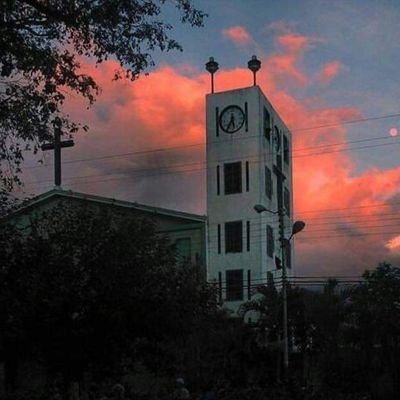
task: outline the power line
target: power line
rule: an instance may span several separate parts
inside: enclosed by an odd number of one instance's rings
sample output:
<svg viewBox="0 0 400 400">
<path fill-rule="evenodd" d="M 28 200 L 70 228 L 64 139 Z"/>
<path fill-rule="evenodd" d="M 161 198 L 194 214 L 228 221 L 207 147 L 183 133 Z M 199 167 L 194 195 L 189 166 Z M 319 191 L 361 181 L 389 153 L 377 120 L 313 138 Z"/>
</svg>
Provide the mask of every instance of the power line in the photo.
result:
<svg viewBox="0 0 400 400">
<path fill-rule="evenodd" d="M 132 169 L 131 172 L 137 172 L 154 171 L 166 169 L 171 168 L 183 168 L 188 166 L 201 165 L 207 165 L 206 161 L 197 161 L 199 162 L 176 164 L 172 164 L 161 167 L 152 168 L 136 169 Z M 111 174 L 91 174 L 93 175 L 82 176 L 64 177 L 64 179 L 81 179 L 88 178 L 105 176 L 109 176 Z M 331 153 L 335 152 L 351 150 L 356 148 L 350 149 L 344 149 L 310 154 L 298 156 L 293 156 L 292 158 L 302 157 L 306 157 Z M 253 157 L 257 157 L 253 155 L 249 155 L 247 156 L 243 156 L 243 158 L 247 158 L 250 163 L 255 164 L 260 164 L 266 162 L 263 160 L 258 160 L 258 156 L 255 161 L 250 158 Z M 215 165 L 220 164 L 218 163 L 229 161 L 234 161 L 238 158 L 226 158 L 218 161 Z M 382 144 L 380 145 L 363 146 L 359 148 L 362 149 L 382 146 L 385 145 L 390 145 L 388 144 Z M 43 183 L 53 181 L 49 179 L 45 181 L 41 181 L 25 182 L 31 184 Z M 171 171 L 167 173 L 180 173 L 186 171 Z M 207 167 L 202 167 L 201 170 L 207 170 Z M 152 176 L 157 175 L 156 173 L 147 176 Z M 158 174 L 163 175 L 163 173 L 161 172 Z M 399 143 L 395 143 L 400 145 L 400 140 Z M 121 179 L 126 179 L 122 177 Z"/>
<path fill-rule="evenodd" d="M 345 218 L 352 218 L 350 219 L 356 218 L 356 221 L 347 220 L 345 221 L 350 223 L 353 222 L 357 223 L 359 219 L 371 219 L 385 217 L 384 219 L 389 216 L 394 216 L 398 217 L 399 213 L 395 211 L 394 212 L 388 213 L 366 214 L 368 215 L 358 214 L 360 215 L 354 214 L 341 215 L 339 214 L 333 215 L 315 216 L 311 216 L 307 217 L 308 224 L 316 225 L 327 224 L 331 224 L 336 221 L 328 221 L 332 219 Z M 321 220 L 329 220 L 326 222 L 318 222 L 316 223 L 311 221 L 318 221 Z M 388 204 L 387 206 L 391 206 L 393 204 Z M 338 221 L 339 223 L 342 221 Z"/>
<path fill-rule="evenodd" d="M 304 237 L 306 233 L 305 231 L 302 235 L 302 236 L 300 236 L 296 239 L 300 242 L 305 241 L 309 241 L 317 239 L 338 238 L 360 237 L 366 236 L 387 235 L 400 235 L 400 230 L 396 231 L 389 231 L 381 232 L 353 233 L 349 233 L 345 235 L 335 235 L 321 236 L 319 235 L 314 237 L 310 236 Z"/>
<path fill-rule="evenodd" d="M 206 146 L 205 141 L 200 143 L 196 143 L 185 145 L 174 146 L 162 148 L 158 148 L 124 153 L 107 155 L 97 157 L 81 159 L 69 160 L 64 161 L 64 164 L 78 162 L 97 160 L 102 160 L 110 158 L 121 157 L 167 151 L 191 147 Z M 323 125 L 290 129 L 291 132 L 307 131 L 322 128 L 339 126 L 348 124 L 352 124 L 385 119 L 399 117 L 400 113 L 388 114 L 379 116 L 349 120 L 338 123 L 327 124 Z M 362 139 L 351 141 L 347 141 L 331 144 L 315 146 L 307 148 L 294 149 L 293 152 L 316 148 L 342 145 L 343 144 L 356 143 L 375 140 L 389 139 L 393 137 L 374 137 L 370 138 Z M 236 138 L 236 140 L 246 140 L 251 138 L 260 137 L 260 135 L 252 135 L 240 138 Z M 39 168 L 44 166 L 42 165 L 38 166 L 27 166 L 26 169 Z M 230 141 L 230 139 L 220 139 L 219 142 L 226 141 Z"/>
<path fill-rule="evenodd" d="M 396 218 L 392 217 L 388 218 L 379 218 L 375 215 L 373 220 L 369 220 L 368 218 L 354 221 L 350 220 L 342 221 L 337 222 L 337 228 L 339 228 L 347 225 L 344 224 L 351 225 L 364 226 L 368 228 L 370 223 L 374 223 L 378 218 L 380 222 L 392 221 L 392 222 L 396 221 L 398 223 L 400 222 L 400 218 Z M 314 223 L 307 221 L 307 227 L 308 229 L 315 226 L 332 226 L 333 223 L 331 221 L 327 222 Z M 396 215 L 394 212 L 392 215 Z"/>
<path fill-rule="evenodd" d="M 294 132 L 299 131 L 306 131 L 316 129 L 331 127 L 343 125 L 352 124 L 371 121 L 386 119 L 397 117 L 400 117 L 400 113 L 396 113 L 394 114 L 389 114 L 371 117 L 355 119 L 351 120 L 346 120 L 339 123 L 326 124 L 317 126 L 300 128 L 291 130 Z"/>
<path fill-rule="evenodd" d="M 311 213 L 331 211 L 337 211 L 354 209 L 358 209 L 371 208 L 385 206 L 399 205 L 400 203 L 400 202 L 394 202 L 389 204 L 383 203 L 377 203 L 369 205 L 365 205 L 348 207 L 336 208 L 326 209 L 306 210 L 302 210 L 296 212 L 298 213 Z"/>
<path fill-rule="evenodd" d="M 309 153 L 302 155 L 292 156 L 292 158 L 300 158 L 314 156 L 320 156 L 326 154 L 336 153 L 346 151 L 355 150 L 359 150 L 373 148 L 386 146 L 391 145 L 393 145 L 393 143 L 382 143 L 384 144 L 380 144 L 365 146 L 354 147 L 350 148 L 333 150 L 321 152 L 313 153 Z M 400 144 L 400 143 L 394 143 L 396 144 Z"/>
<path fill-rule="evenodd" d="M 200 146 L 205 146 L 205 143 L 199 143 L 197 144 L 193 144 L 152 149 L 140 151 L 112 154 L 96 157 L 92 157 L 80 159 L 65 160 L 62 164 L 67 164 L 91 161 L 96 161 L 115 158 L 149 154 L 169 151 Z M 357 143 L 369 141 L 384 140 L 396 140 L 399 138 L 388 136 L 386 137 L 375 137 L 351 141 L 345 141 L 332 144 L 305 147 L 298 149 L 293 149 L 292 153 L 308 150 L 311 150 L 321 148 L 332 147 L 346 144 Z M 292 158 L 301 158 L 316 155 L 320 155 L 338 152 L 378 147 L 390 145 L 393 143 L 383 143 L 374 145 L 332 150 L 314 153 L 310 153 L 298 155 L 292 155 Z M 51 163 L 46 165 L 26 166 L 25 169 L 31 169 L 47 167 L 54 165 Z M 235 140 L 245 140 L 257 137 L 259 137 L 257 134 L 242 138 L 238 138 Z M 272 156 L 275 152 L 271 151 L 265 154 L 267 156 Z M 254 157 L 254 155 L 249 155 L 245 157 Z"/>
</svg>

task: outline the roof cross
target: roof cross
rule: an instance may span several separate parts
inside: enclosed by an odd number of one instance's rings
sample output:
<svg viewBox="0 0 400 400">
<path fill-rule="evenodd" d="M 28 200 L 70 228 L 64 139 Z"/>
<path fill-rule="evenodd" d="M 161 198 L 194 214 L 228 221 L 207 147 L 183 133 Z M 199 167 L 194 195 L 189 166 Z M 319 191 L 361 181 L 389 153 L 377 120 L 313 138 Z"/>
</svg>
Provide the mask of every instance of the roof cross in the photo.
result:
<svg viewBox="0 0 400 400">
<path fill-rule="evenodd" d="M 54 134 L 54 139 L 52 143 L 45 143 L 41 146 L 41 150 L 44 151 L 50 150 L 54 150 L 54 170 L 55 186 L 60 188 L 61 184 L 61 149 L 65 147 L 70 147 L 74 146 L 74 141 L 71 139 L 62 141 L 61 136 L 60 129 L 55 129 Z"/>
</svg>

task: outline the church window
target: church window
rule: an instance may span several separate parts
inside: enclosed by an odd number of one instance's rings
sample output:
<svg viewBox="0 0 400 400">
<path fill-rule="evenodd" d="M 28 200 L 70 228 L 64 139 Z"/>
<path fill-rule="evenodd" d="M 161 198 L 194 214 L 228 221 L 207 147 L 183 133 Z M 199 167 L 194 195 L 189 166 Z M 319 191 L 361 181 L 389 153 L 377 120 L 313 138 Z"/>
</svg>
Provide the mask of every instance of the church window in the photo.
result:
<svg viewBox="0 0 400 400">
<path fill-rule="evenodd" d="M 288 216 L 290 216 L 291 211 L 290 208 L 290 193 L 289 191 L 285 186 L 284 191 L 284 207 Z"/>
<path fill-rule="evenodd" d="M 177 254 L 180 258 L 185 259 L 190 259 L 191 257 L 191 239 L 189 238 L 178 238 L 175 243 Z"/>
<path fill-rule="evenodd" d="M 289 141 L 287 136 L 285 135 L 283 135 L 283 154 L 284 162 L 287 164 L 289 164 Z"/>
<path fill-rule="evenodd" d="M 273 257 L 274 249 L 274 237 L 273 228 L 269 225 L 267 225 L 266 233 L 267 235 L 267 255 L 272 258 Z"/>
<path fill-rule="evenodd" d="M 242 193 L 242 169 L 241 162 L 236 162 L 234 163 L 228 163 L 224 164 L 224 193 L 227 194 Z"/>
<path fill-rule="evenodd" d="M 272 198 L 273 187 L 272 178 L 272 173 L 270 169 L 266 166 L 265 167 L 265 192 L 266 196 L 270 199 Z"/>
<path fill-rule="evenodd" d="M 226 301 L 239 301 L 243 300 L 243 272 L 242 268 L 237 270 L 226 270 Z"/>
<path fill-rule="evenodd" d="M 271 140 L 271 117 L 266 107 L 264 107 L 264 129 L 264 134 L 265 138 L 269 141 Z"/>
<path fill-rule="evenodd" d="M 225 223 L 225 253 L 238 253 L 242 252 L 243 247 L 242 242 L 242 221 L 234 221 Z"/>
</svg>

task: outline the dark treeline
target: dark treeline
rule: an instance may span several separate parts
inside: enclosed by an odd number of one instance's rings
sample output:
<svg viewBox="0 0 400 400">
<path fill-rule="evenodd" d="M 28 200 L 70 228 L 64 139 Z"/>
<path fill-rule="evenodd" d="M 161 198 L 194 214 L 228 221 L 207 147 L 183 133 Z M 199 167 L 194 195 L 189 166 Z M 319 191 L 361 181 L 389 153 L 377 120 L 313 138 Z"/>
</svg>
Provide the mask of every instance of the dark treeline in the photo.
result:
<svg viewBox="0 0 400 400">
<path fill-rule="evenodd" d="M 64 399 L 94 399 L 109 395 L 109 388 L 116 382 L 123 382 L 131 399 L 170 399 L 176 377 L 183 376 L 194 399 L 206 391 L 218 400 L 317 399 L 390 399 L 399 396 L 400 326 L 400 269 L 384 263 L 363 275 L 364 282 L 344 290 L 332 279 L 318 292 L 292 286 L 288 289 L 288 305 L 290 348 L 289 383 L 282 382 L 282 315 L 281 296 L 272 279 L 264 286 L 258 288 L 253 300 L 242 306 L 240 317 L 227 314 L 217 305 L 215 289 L 206 283 L 204 274 L 198 266 L 179 262 L 167 238 L 157 235 L 151 221 L 96 208 L 60 206 L 28 219 L 23 229 L 4 223 L 0 224 L 0 358 L 2 368 L 2 393 L 10 399 L 52 399 L 56 393 Z M 250 317 L 252 322 L 244 323 Z"/>
</svg>

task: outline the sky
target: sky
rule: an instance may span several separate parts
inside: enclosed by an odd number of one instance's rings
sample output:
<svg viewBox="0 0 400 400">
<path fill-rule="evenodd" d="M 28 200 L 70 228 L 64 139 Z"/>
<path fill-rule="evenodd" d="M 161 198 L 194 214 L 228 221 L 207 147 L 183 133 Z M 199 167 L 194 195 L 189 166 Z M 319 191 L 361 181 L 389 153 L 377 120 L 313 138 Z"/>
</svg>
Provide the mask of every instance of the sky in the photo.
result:
<svg viewBox="0 0 400 400">
<path fill-rule="evenodd" d="M 205 148 L 205 95 L 210 91 L 210 78 L 203 65 L 212 55 L 221 66 L 215 77 L 216 91 L 251 86 L 252 77 L 246 63 L 254 54 L 263 62 L 256 81 L 293 133 L 293 154 L 295 218 L 306 221 L 306 229 L 295 237 L 296 275 L 356 276 L 384 261 L 400 263 L 400 122 L 398 98 L 400 54 L 397 41 L 400 36 L 400 4 L 397 0 L 363 1 L 286 0 L 276 1 L 248 0 L 198 0 L 193 3 L 209 14 L 202 29 L 180 24 L 173 10 L 168 8 L 166 16 L 174 27 L 171 35 L 184 46 L 184 52 L 154 53 L 156 66 L 135 82 L 125 81 L 111 82 L 117 64 L 111 60 L 96 68 L 83 62 L 83 69 L 93 74 L 103 90 L 92 108 L 77 96 L 69 96 L 66 108 L 72 118 L 90 126 L 90 132 L 75 136 L 75 147 L 63 150 L 63 188 L 201 214 L 206 213 Z M 53 188 L 52 154 L 45 152 L 33 157 L 27 153 L 24 169 L 25 194 L 39 194 Z"/>
</svg>

